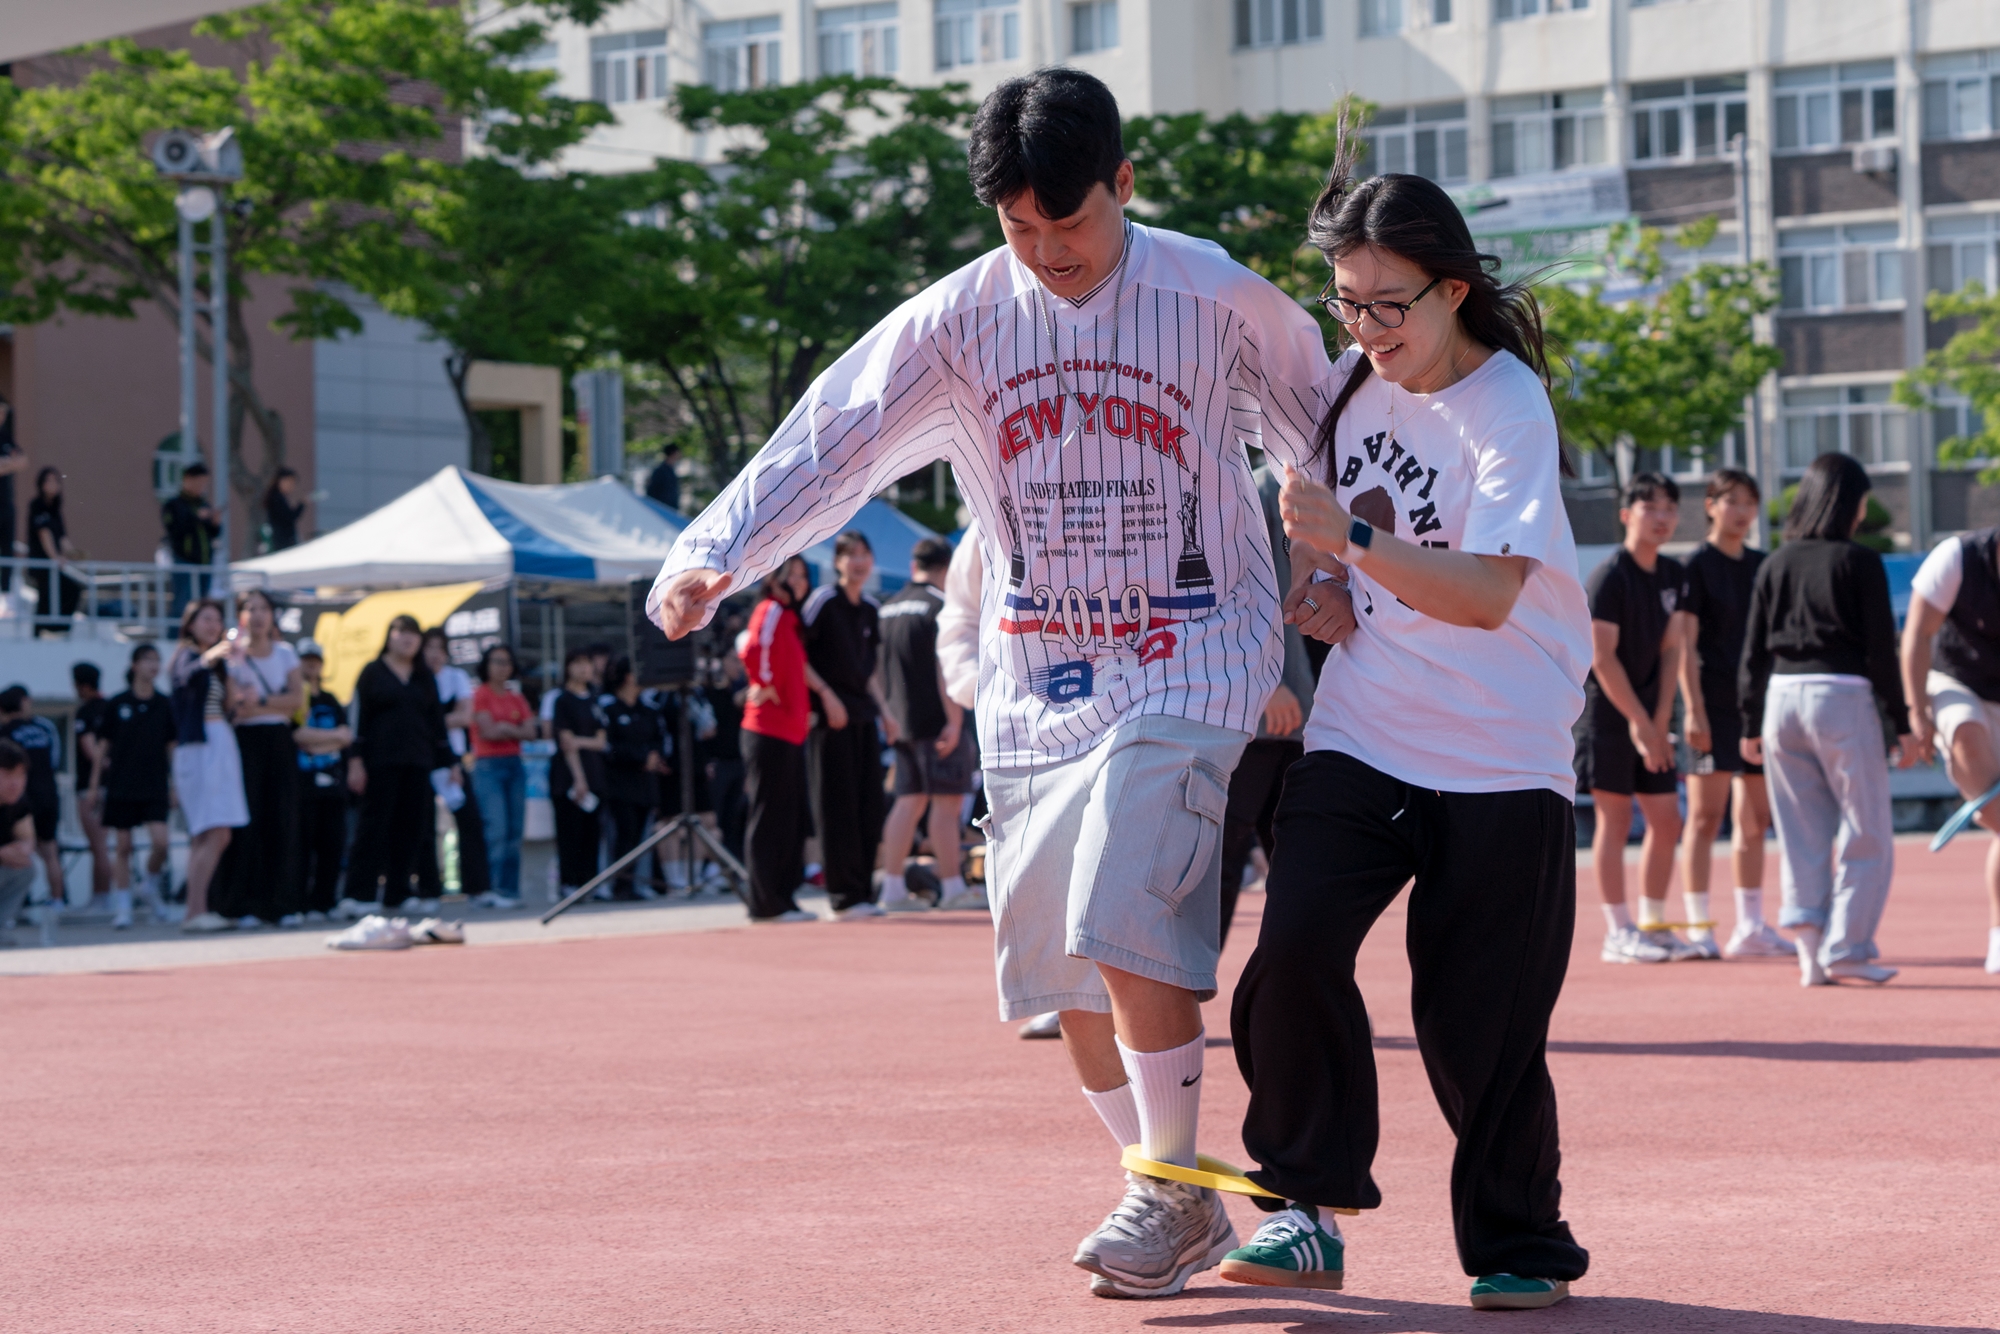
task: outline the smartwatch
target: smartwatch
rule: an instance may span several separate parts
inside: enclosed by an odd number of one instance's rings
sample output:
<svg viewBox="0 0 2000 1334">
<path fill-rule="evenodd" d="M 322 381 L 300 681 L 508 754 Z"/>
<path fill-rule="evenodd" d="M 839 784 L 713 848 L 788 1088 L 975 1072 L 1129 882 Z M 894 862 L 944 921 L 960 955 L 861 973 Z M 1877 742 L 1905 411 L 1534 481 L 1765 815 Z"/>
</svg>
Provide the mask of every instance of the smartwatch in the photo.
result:
<svg viewBox="0 0 2000 1334">
<path fill-rule="evenodd" d="M 1354 515 L 1351 520 L 1347 536 L 1348 546 L 1346 557 L 1347 563 L 1358 564 L 1364 559 L 1371 545 L 1375 530 L 1368 522 Z"/>
</svg>

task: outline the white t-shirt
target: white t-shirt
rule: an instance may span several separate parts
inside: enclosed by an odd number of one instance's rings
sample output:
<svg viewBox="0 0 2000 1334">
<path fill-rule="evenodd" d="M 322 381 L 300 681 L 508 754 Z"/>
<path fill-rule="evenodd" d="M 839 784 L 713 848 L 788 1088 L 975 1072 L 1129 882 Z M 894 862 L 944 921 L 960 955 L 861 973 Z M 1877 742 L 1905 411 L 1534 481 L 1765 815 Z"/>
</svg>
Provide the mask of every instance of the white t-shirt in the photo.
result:
<svg viewBox="0 0 2000 1334">
<path fill-rule="evenodd" d="M 1961 538 L 1953 538 L 1937 545 L 1924 559 L 1912 581 L 1912 592 L 1939 611 L 1949 612 L 1954 605 L 1963 580 L 1963 544 Z"/>
<path fill-rule="evenodd" d="M 246 655 L 240 662 L 231 662 L 228 673 L 238 686 L 256 692 L 261 698 L 282 693 L 293 670 L 299 666 L 299 660 L 293 648 L 283 641 L 274 641 L 269 654 L 261 658 Z M 273 725 L 290 725 L 291 718 L 275 715 L 264 715 L 242 719 L 238 726 Z"/>
<path fill-rule="evenodd" d="M 1339 419 L 1336 494 L 1349 511 L 1403 540 L 1480 554 L 1526 556 L 1534 562 L 1507 622 L 1497 631 L 1455 627 L 1416 612 L 1369 579 L 1365 562 L 1351 569 L 1357 631 L 1325 660 L 1305 736 L 1306 749 L 1344 752 L 1402 781 L 1442 791 L 1491 792 L 1546 788 L 1574 800 L 1572 725 L 1583 707 L 1583 684 L 1591 663 L 1590 617 L 1561 490 L 1557 431 L 1547 394 L 1530 368 L 1502 350 L 1460 382 L 1431 396 L 1416 396 L 1371 376 Z M 1348 352 L 1335 367 L 1335 381 L 1343 379 L 1358 353 Z"/>
<path fill-rule="evenodd" d="M 745 589 L 789 555 L 834 535 L 869 498 L 930 461 L 947 458 L 984 541 L 977 724 L 985 763 L 1003 769 L 1066 759 L 1085 753 L 1119 723 L 1145 714 L 1180 716 L 1252 735 L 1280 670 L 1279 593 L 1245 445 L 1293 462 L 1309 452 L 1329 370 L 1321 329 L 1298 303 L 1208 242 L 1134 224 L 1125 269 L 1077 305 L 1052 298 L 1004 246 L 947 276 L 898 308 L 822 374 L 757 457 L 678 539 L 648 605 L 655 617 L 666 580 L 692 568 L 727 571 Z"/>
<path fill-rule="evenodd" d="M 469 674 L 462 668 L 448 664 L 434 674 L 438 695 L 446 714 L 450 713 L 456 701 L 470 698 L 476 688 Z M 464 728 L 447 728 L 449 742 L 455 754 L 462 756 L 468 752 L 468 737 Z"/>
</svg>

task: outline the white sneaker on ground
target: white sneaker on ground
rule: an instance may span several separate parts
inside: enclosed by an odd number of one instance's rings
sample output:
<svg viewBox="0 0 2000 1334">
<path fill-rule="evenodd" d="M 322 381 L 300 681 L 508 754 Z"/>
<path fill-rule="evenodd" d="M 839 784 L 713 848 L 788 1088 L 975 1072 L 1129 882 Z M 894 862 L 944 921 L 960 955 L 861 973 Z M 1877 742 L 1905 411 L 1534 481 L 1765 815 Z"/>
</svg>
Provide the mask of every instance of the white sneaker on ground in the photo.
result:
<svg viewBox="0 0 2000 1334">
<path fill-rule="evenodd" d="M 1666 963 L 1674 957 L 1668 950 L 1653 942 L 1635 928 L 1625 928 L 1607 932 L 1600 956 L 1603 962 L 1619 964 L 1644 963 Z"/>
<path fill-rule="evenodd" d="M 969 888 L 963 892 L 953 895 L 941 901 L 938 906 L 940 910 L 956 911 L 961 910 L 989 910 L 989 904 L 984 889 Z"/>
<path fill-rule="evenodd" d="M 886 915 L 883 909 L 874 903 L 864 901 L 840 910 L 835 914 L 836 920 L 845 921 L 854 921 L 880 917 Z"/>
<path fill-rule="evenodd" d="M 1098 1296 L 1155 1297 L 1177 1294 L 1193 1274 L 1216 1266 L 1237 1243 L 1235 1231 L 1215 1191 L 1129 1172 L 1125 1196 L 1099 1227 L 1081 1242 L 1072 1263 L 1108 1281 L 1109 1291 L 1093 1280 L 1091 1291 Z"/>
<path fill-rule="evenodd" d="M 678 858 L 665 865 L 662 878 L 670 891 L 687 890 L 690 886 L 684 861 Z"/>
<path fill-rule="evenodd" d="M 252 914 L 246 914 L 236 920 L 235 925 L 240 930 L 255 930 L 263 927 L 267 924 L 258 917 Z"/>
<path fill-rule="evenodd" d="M 1669 929 L 1660 927 L 1647 930 L 1642 928 L 1638 933 L 1645 941 L 1665 951 L 1669 961 L 1677 962 L 1705 957 L 1699 949 Z"/>
<path fill-rule="evenodd" d="M 133 897 L 131 889 L 112 890 L 107 898 L 112 916 L 111 925 L 114 930 L 127 930 L 133 925 Z"/>
<path fill-rule="evenodd" d="M 1044 1039 L 1057 1039 L 1061 1037 L 1060 1013 L 1052 1011 L 1038 1015 L 1023 1023 L 1017 1031 L 1019 1037 L 1027 1040 Z"/>
<path fill-rule="evenodd" d="M 185 921 L 185 905 L 164 903 L 156 900 L 151 905 L 151 914 L 156 923 L 171 925 Z"/>
<path fill-rule="evenodd" d="M 333 911 L 332 917 L 349 921 L 358 921 L 376 911 L 376 905 L 355 900 L 350 897 L 341 899 Z"/>
<path fill-rule="evenodd" d="M 327 937 L 326 944 L 328 948 L 348 951 L 371 950 L 397 950 L 410 948 L 413 943 L 406 919 L 400 917 L 392 919 L 376 914 L 370 914 L 344 931 Z"/>
<path fill-rule="evenodd" d="M 294 929 L 304 925 L 307 920 L 307 915 L 303 913 L 293 913 L 282 916 L 276 925 L 283 929 Z"/>
<path fill-rule="evenodd" d="M 773 917 L 751 919 L 754 924 L 815 922 L 820 920 L 816 914 L 802 909 L 794 909 Z"/>
<path fill-rule="evenodd" d="M 1703 960 L 1720 960 L 1722 956 L 1720 946 L 1711 929 L 1702 929 L 1691 930 L 1686 938 L 1688 947 L 1695 952 L 1692 957 Z"/>
<path fill-rule="evenodd" d="M 1842 961 L 1826 967 L 1826 975 L 1835 981 L 1859 981 L 1879 985 L 1884 984 L 1898 975 L 1899 969 L 1863 961 Z"/>
<path fill-rule="evenodd" d="M 932 911 L 931 906 L 917 895 L 907 895 L 901 899 L 881 905 L 884 912 L 893 914 L 922 913 Z"/>
<path fill-rule="evenodd" d="M 212 911 L 208 911 L 181 922 L 181 930 L 190 933 L 212 933 L 233 929 L 236 924 Z"/>
<path fill-rule="evenodd" d="M 1794 956 L 1792 944 L 1766 923 L 1741 920 L 1737 924 L 1729 940 L 1724 946 L 1722 952 L 1725 959 L 1750 958 L 1784 958 Z"/>
<path fill-rule="evenodd" d="M 408 931 L 413 945 L 440 944 L 461 945 L 465 943 L 464 922 L 447 922 L 435 917 L 424 919 Z"/>
</svg>

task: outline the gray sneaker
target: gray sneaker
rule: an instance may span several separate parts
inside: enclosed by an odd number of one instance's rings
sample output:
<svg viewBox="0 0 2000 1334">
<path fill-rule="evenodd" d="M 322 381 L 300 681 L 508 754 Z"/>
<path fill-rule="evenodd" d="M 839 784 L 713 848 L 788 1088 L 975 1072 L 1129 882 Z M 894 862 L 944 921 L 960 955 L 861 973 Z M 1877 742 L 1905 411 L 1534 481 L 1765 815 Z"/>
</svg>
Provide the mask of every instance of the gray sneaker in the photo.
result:
<svg viewBox="0 0 2000 1334">
<path fill-rule="evenodd" d="M 1097 1296 L 1143 1298 L 1177 1294 L 1193 1274 L 1214 1267 L 1237 1243 L 1236 1235 L 1216 1191 L 1129 1172 L 1125 1196 L 1100 1227 L 1081 1242 L 1073 1263 L 1095 1275 L 1090 1290 Z"/>
</svg>

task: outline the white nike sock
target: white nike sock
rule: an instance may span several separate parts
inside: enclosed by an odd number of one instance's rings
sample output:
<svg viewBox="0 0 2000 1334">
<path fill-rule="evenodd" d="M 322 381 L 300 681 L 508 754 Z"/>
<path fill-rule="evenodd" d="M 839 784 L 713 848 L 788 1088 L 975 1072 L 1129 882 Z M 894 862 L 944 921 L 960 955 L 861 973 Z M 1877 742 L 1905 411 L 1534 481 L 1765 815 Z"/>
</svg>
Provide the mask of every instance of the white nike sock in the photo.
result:
<svg viewBox="0 0 2000 1334">
<path fill-rule="evenodd" d="M 1603 904 L 1602 908 L 1606 919 L 1608 932 L 1615 933 L 1631 930 L 1633 926 L 1627 903 L 1622 902 L 1612 904 Z"/>
<path fill-rule="evenodd" d="M 1124 1148 L 1143 1142 L 1140 1121 L 1132 1083 L 1128 1082 L 1108 1091 L 1099 1092 L 1084 1088 L 1082 1092 L 1114 1138 L 1121 1152 Z"/>
<path fill-rule="evenodd" d="M 1639 902 L 1638 927 L 1642 932 L 1663 929 L 1665 920 L 1664 911 L 1664 900 L 1642 896 Z"/>
<path fill-rule="evenodd" d="M 1708 892 L 1684 891 L 1683 898 L 1689 923 L 1704 923 L 1710 921 L 1710 896 Z M 1689 933 L 1691 938 L 1699 940 L 1709 938 L 1712 934 L 1712 928 L 1708 926 L 1690 926 Z"/>
<path fill-rule="evenodd" d="M 1196 1167 L 1196 1140 L 1205 1044 L 1205 1032 L 1183 1046 L 1159 1052 L 1134 1052 L 1119 1039 L 1118 1049 L 1135 1096 L 1146 1157 L 1190 1168 Z"/>
<path fill-rule="evenodd" d="M 884 873 L 879 903 L 885 907 L 907 900 L 910 896 L 904 876 L 899 874 L 891 875 Z"/>
<path fill-rule="evenodd" d="M 1748 923 L 1761 926 L 1765 924 L 1761 888 L 1736 887 L 1735 892 L 1736 911 L 1739 924 Z"/>
<path fill-rule="evenodd" d="M 941 881 L 941 899 L 948 899 L 967 892 L 966 882 L 962 876 L 955 876 Z"/>
</svg>

